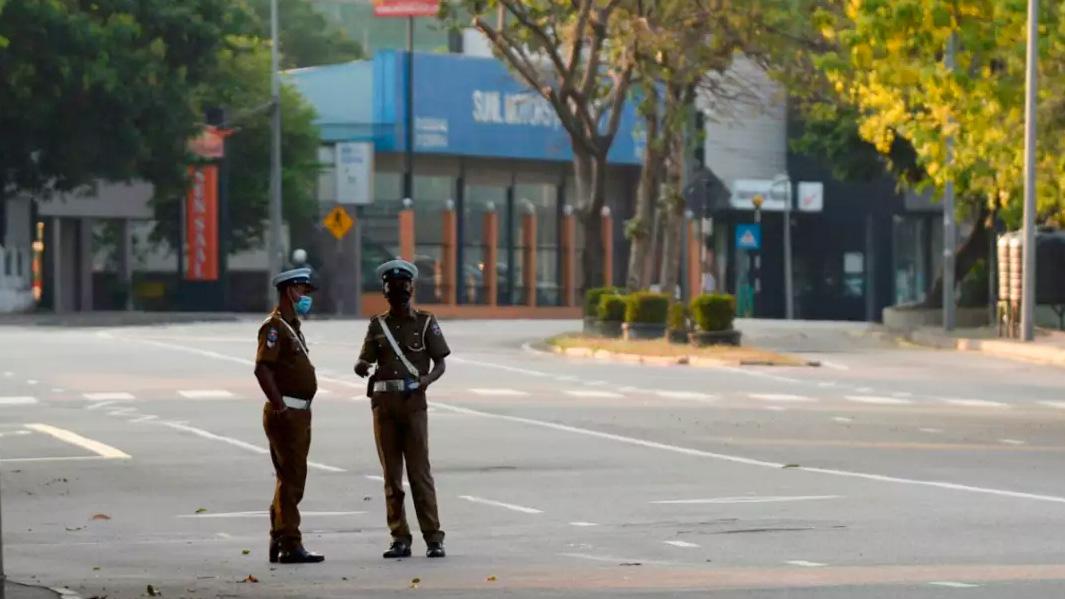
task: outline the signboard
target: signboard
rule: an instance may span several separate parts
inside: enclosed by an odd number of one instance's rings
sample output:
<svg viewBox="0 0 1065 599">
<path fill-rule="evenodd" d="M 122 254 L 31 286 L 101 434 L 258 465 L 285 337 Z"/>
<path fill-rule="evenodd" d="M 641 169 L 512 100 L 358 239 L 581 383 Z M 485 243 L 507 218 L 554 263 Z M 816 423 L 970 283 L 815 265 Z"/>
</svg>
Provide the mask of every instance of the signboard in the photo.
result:
<svg viewBox="0 0 1065 599">
<path fill-rule="evenodd" d="M 225 138 L 235 133 L 235 130 L 229 129 L 222 129 L 209 125 L 203 128 L 201 134 L 189 141 L 188 146 L 189 152 L 201 158 L 210 160 L 224 158 L 224 144 Z"/>
<path fill-rule="evenodd" d="M 218 167 L 214 165 L 189 166 L 191 185 L 187 195 L 185 211 L 186 215 L 186 228 L 185 232 L 188 256 L 185 279 L 191 281 L 216 281 L 219 277 L 218 202 Z"/>
<path fill-rule="evenodd" d="M 736 179 L 731 187 L 732 193 L 729 203 L 732 208 L 740 210 L 755 210 L 753 199 L 756 195 L 761 195 L 765 200 L 761 207 L 761 211 L 785 211 L 789 200 L 789 185 L 785 182 L 779 181 L 774 184 L 774 180 L 762 179 Z"/>
<path fill-rule="evenodd" d="M 373 0 L 374 12 L 374 17 L 403 17 L 436 16 L 439 10 L 439 0 Z"/>
<path fill-rule="evenodd" d="M 336 144 L 335 150 L 336 196 L 336 201 L 341 204 L 367 205 L 373 202 L 373 159 L 374 155 L 372 142 L 342 142 Z"/>
<path fill-rule="evenodd" d="M 737 249 L 742 250 L 759 250 L 761 245 L 761 238 L 762 234 L 760 224 L 737 224 L 735 230 L 735 244 Z"/>
<path fill-rule="evenodd" d="M 823 203 L 824 187 L 822 182 L 804 182 L 798 182 L 798 210 L 804 212 L 821 212 L 823 209 Z"/>
<path fill-rule="evenodd" d="M 347 211 L 343 207 L 338 205 L 327 215 L 323 221 L 324 226 L 330 231 L 337 240 L 341 239 L 346 235 L 353 225 L 353 221 Z"/>
</svg>

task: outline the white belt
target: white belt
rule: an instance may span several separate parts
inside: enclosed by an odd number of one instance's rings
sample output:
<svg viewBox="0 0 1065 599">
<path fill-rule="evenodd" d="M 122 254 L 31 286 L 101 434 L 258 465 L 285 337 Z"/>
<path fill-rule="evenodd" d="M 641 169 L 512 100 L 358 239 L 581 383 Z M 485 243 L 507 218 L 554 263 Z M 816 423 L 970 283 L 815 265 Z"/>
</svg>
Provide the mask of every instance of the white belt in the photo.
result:
<svg viewBox="0 0 1065 599">
<path fill-rule="evenodd" d="M 412 390 L 419 388 L 419 383 L 416 381 L 411 382 L 409 387 L 405 387 L 405 381 L 401 379 L 396 379 L 392 380 L 387 380 L 375 381 L 373 387 L 373 391 L 378 393 L 395 392 L 403 392 L 408 388 Z"/>
<path fill-rule="evenodd" d="M 283 396 L 283 402 L 286 407 L 298 410 L 305 410 L 309 409 L 311 401 L 291 397 L 287 396 Z"/>
</svg>

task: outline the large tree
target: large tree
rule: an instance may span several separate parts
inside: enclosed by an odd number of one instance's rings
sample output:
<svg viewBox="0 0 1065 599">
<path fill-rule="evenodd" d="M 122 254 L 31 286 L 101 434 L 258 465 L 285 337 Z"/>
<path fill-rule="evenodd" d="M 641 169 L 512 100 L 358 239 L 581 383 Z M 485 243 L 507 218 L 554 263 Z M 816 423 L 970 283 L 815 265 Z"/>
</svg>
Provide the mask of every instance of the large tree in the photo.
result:
<svg viewBox="0 0 1065 599">
<path fill-rule="evenodd" d="M 496 53 L 525 82 L 551 104 L 569 136 L 572 148 L 577 194 L 575 210 L 581 223 L 586 243 L 591 247 L 602 233 L 600 213 L 605 204 L 605 185 L 608 162 L 607 157 L 618 131 L 633 76 L 634 60 L 628 49 L 615 43 L 622 0 L 459 0 L 442 4 L 443 16 L 452 19 L 469 17 L 473 26 L 486 36 Z M 596 252 L 587 250 L 581 257 L 585 288 L 603 282 L 602 257 Z"/>
<path fill-rule="evenodd" d="M 282 67 L 287 69 L 345 62 L 363 58 L 364 52 L 360 44 L 352 39 L 339 27 L 317 11 L 312 0 L 278 0 L 279 33 L 282 56 Z M 258 26 L 247 34 L 269 39 L 270 35 L 270 10 L 271 0 L 248 0 L 258 18 Z"/>
</svg>

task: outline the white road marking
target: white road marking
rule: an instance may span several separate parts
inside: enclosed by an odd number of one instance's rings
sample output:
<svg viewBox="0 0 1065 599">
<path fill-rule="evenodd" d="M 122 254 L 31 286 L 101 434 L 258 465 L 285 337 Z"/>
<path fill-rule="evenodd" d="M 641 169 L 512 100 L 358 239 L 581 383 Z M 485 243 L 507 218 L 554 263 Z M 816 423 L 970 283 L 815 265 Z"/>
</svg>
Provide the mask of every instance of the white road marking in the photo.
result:
<svg viewBox="0 0 1065 599">
<path fill-rule="evenodd" d="M 318 389 L 316 393 L 316 396 L 332 395 L 334 393 L 332 390 L 326 389 Z"/>
<path fill-rule="evenodd" d="M 132 407 L 127 407 L 108 411 L 108 416 L 124 416 L 136 413 L 139 409 Z"/>
<path fill-rule="evenodd" d="M 100 392 L 98 393 L 85 393 L 81 396 L 87 400 L 94 401 L 126 401 L 135 399 L 134 395 L 126 392 Z"/>
<path fill-rule="evenodd" d="M 383 483 L 385 482 L 384 476 L 376 475 L 365 475 L 364 478 L 375 481 Z M 409 482 L 405 479 L 402 484 L 405 487 L 409 488 Z"/>
<path fill-rule="evenodd" d="M 97 403 L 93 404 L 86 407 L 87 410 L 95 410 L 118 403 L 115 401 L 104 401 Z"/>
<path fill-rule="evenodd" d="M 823 567 L 828 564 L 822 563 L 803 560 L 791 560 L 784 563 L 795 566 L 806 567 Z"/>
<path fill-rule="evenodd" d="M 572 526 L 579 527 L 594 527 L 599 525 L 596 523 L 581 521 L 577 521 L 568 523 Z"/>
<path fill-rule="evenodd" d="M 692 456 L 709 458 L 723 461 L 779 470 L 783 468 L 784 464 L 740 456 L 717 453 L 604 432 L 595 430 L 528 418 L 481 411 L 437 402 L 432 403 L 438 407 L 458 413 L 517 423 L 613 441 L 626 444 Z M 1065 504 L 1065 497 L 959 484 L 943 481 L 914 479 L 835 469 L 808 467 L 798 467 L 790 470 L 848 478 L 855 478 L 873 481 L 932 488 L 1020 499 L 1043 501 Z"/>
<path fill-rule="evenodd" d="M 501 370 L 523 374 L 535 377 L 553 377 L 554 375 L 549 373 L 527 369 L 508 366 L 464 358 L 452 357 L 451 361 L 458 363 L 494 368 Z"/>
<path fill-rule="evenodd" d="M 588 381 L 583 384 L 585 384 L 589 386 L 605 386 L 609 384 L 609 382 L 607 381 L 595 380 L 597 381 Z"/>
<path fill-rule="evenodd" d="M 49 435 L 57 439 L 82 448 L 94 453 L 101 457 L 111 459 L 129 459 L 131 456 L 120 450 L 98 441 L 92 440 L 71 431 L 45 424 L 35 423 L 24 425 L 27 429 Z"/>
<path fill-rule="evenodd" d="M 861 393 L 870 393 L 874 390 L 873 389 L 869 387 L 860 387 L 855 389 L 856 392 Z"/>
<path fill-rule="evenodd" d="M 778 402 L 809 402 L 816 401 L 815 399 L 810 397 L 792 394 L 758 393 L 749 393 L 748 397 L 759 400 Z"/>
<path fill-rule="evenodd" d="M 53 388 L 50 390 L 54 393 L 62 393 L 66 390 L 62 388 Z"/>
<path fill-rule="evenodd" d="M 833 421 L 841 423 L 848 423 L 853 422 L 853 418 L 845 417 L 833 417 Z"/>
<path fill-rule="evenodd" d="M 109 460 L 114 458 L 99 456 L 64 456 L 60 457 L 49 457 L 27 458 L 6 458 L 0 459 L 0 463 L 44 462 L 71 461 L 84 461 Z"/>
<path fill-rule="evenodd" d="M 944 402 L 951 405 L 966 407 L 1000 408 L 1009 408 L 1008 404 L 1002 402 L 974 399 L 963 399 L 939 398 Z"/>
<path fill-rule="evenodd" d="M 8 396 L 4 397 L 0 397 L 0 405 L 29 405 L 38 403 L 38 401 L 35 397 L 27 396 Z"/>
<path fill-rule="evenodd" d="M 895 392 L 891 394 L 893 397 L 902 398 L 908 398 L 912 397 L 913 394 L 909 392 Z"/>
<path fill-rule="evenodd" d="M 531 395 L 527 392 L 511 389 L 478 388 L 472 388 L 469 392 L 482 396 L 513 397 L 526 396 Z"/>
<path fill-rule="evenodd" d="M 12 431 L 0 433 L 0 438 L 4 437 L 13 436 L 22 436 L 32 434 L 32 432 L 28 430 L 16 430 Z"/>
<path fill-rule="evenodd" d="M 1025 441 L 1013 439 L 999 439 L 999 442 L 1004 444 L 1017 446 L 1026 444 Z"/>
<path fill-rule="evenodd" d="M 26 382 L 27 385 L 32 385 L 30 386 L 36 385 L 40 382 L 39 381 L 32 379 L 28 379 Z"/>
<path fill-rule="evenodd" d="M 555 377 L 555 381 L 566 382 L 570 382 L 579 380 L 579 376 L 568 375 L 563 376 L 559 376 Z"/>
<path fill-rule="evenodd" d="M 6 377 L 13 377 L 14 375 L 14 373 L 10 371 L 6 371 L 2 374 Z"/>
<path fill-rule="evenodd" d="M 764 409 L 768 411 L 777 411 L 781 412 L 783 411 L 787 411 L 787 408 L 786 408 L 782 406 L 766 406 Z"/>
<path fill-rule="evenodd" d="M 435 406 L 457 413 L 488 418 L 588 436 L 638 446 L 730 462 L 781 470 L 784 464 L 725 454 L 721 454 L 598 431 L 528 418 L 499 414 L 434 402 Z M 1000 489 L 957 484 L 949 482 L 902 478 L 852 471 L 807 467 L 801 467 L 794 470 L 840 477 L 865 479 L 874 481 L 933 488 L 1021 499 L 1043 501 L 1065 504 L 1065 497 L 1029 493 Z M 181 345 L 143 340 L 135 340 L 174 350 L 187 352 L 247 366 L 253 364 L 251 360 Z M 362 387 L 362 384 L 336 379 L 337 383 L 353 387 Z M 480 363 L 490 367 L 500 367 L 491 363 Z M 477 363 L 462 359 L 454 359 L 468 363 Z M 537 372 L 534 376 L 548 376 Z M 1065 410 L 1065 402 L 1061 402 L 1061 407 Z M 741 368 L 732 370 L 744 372 Z"/>
<path fill-rule="evenodd" d="M 927 584 L 934 586 L 946 587 L 951 588 L 976 588 L 980 586 L 980 585 L 959 582 L 949 581 L 938 581 L 936 582 L 930 582 Z"/>
<path fill-rule="evenodd" d="M 696 548 L 701 547 L 697 544 L 684 541 L 674 540 L 669 541 L 664 541 L 665 544 L 680 548 Z"/>
<path fill-rule="evenodd" d="M 270 512 L 264 511 L 247 511 L 243 512 L 213 513 L 187 514 L 177 515 L 174 517 L 185 519 L 210 519 L 233 518 L 248 518 L 268 516 Z M 300 512 L 301 517 L 329 517 L 367 514 L 365 511 L 301 511 Z"/>
<path fill-rule="evenodd" d="M 705 401 L 712 401 L 716 399 L 715 396 L 708 394 L 696 392 L 680 391 L 656 391 L 655 394 L 660 397 L 668 399 L 686 400 Z"/>
<path fill-rule="evenodd" d="M 852 402 L 879 405 L 906 405 L 914 403 L 911 400 L 879 396 L 873 396 L 861 395 L 859 396 L 849 395 L 845 397 L 845 399 Z"/>
<path fill-rule="evenodd" d="M 837 370 L 846 371 L 850 370 L 850 367 L 839 363 L 828 361 L 820 361 L 822 366 Z"/>
<path fill-rule="evenodd" d="M 231 534 L 223 532 L 219 532 L 215 534 L 219 537 L 221 538 L 228 539 L 234 538 Z"/>
<path fill-rule="evenodd" d="M 480 504 L 498 507 L 522 513 L 531 514 L 540 514 L 544 512 L 538 509 L 486 499 L 478 497 L 466 495 L 461 495 L 458 497 L 470 502 Z"/>
<path fill-rule="evenodd" d="M 737 504 L 790 502 L 835 499 L 841 498 L 841 496 L 835 495 L 826 495 L 822 496 L 749 496 L 727 497 L 700 499 L 670 500 L 652 501 L 651 504 L 660 505 L 686 505 L 709 504 Z"/>
<path fill-rule="evenodd" d="M 631 386 L 626 386 L 618 388 L 618 391 L 626 393 L 635 392 L 639 392 L 640 390 L 639 388 Z M 561 378 L 558 380 L 562 380 Z"/>
<path fill-rule="evenodd" d="M 269 450 L 256 445 L 232 438 L 220 435 L 179 422 L 169 421 L 162 421 L 158 424 L 177 430 L 190 433 L 204 438 L 218 441 L 260 454 L 269 454 Z M 347 472 L 343 468 L 308 461 L 308 466 L 319 470 L 331 472 Z"/>
<path fill-rule="evenodd" d="M 139 423 L 154 420 L 158 418 L 156 415 L 145 415 L 133 419 L 128 422 L 133 423 Z"/>
<path fill-rule="evenodd" d="M 209 389 L 205 390 L 179 390 L 177 393 L 181 396 L 187 399 L 222 399 L 235 397 L 235 394 L 227 390 L 213 389 Z"/>
<path fill-rule="evenodd" d="M 819 387 L 827 388 L 828 387 L 832 387 L 836 386 L 837 383 L 833 382 L 820 382 L 816 385 Z"/>
<path fill-rule="evenodd" d="M 623 397 L 621 394 L 609 391 L 589 390 L 568 390 L 563 393 L 574 397 L 585 398 L 619 398 Z"/>
<path fill-rule="evenodd" d="M 617 564 L 635 564 L 658 565 L 672 565 L 674 562 L 659 560 L 650 560 L 635 558 L 626 558 L 603 555 L 597 555 L 581 553 L 559 553 L 558 556 L 601 562 L 607 562 Z"/>
<path fill-rule="evenodd" d="M 1065 409 L 1065 401 L 1040 401 L 1039 404 L 1049 407 L 1060 409 Z"/>
<path fill-rule="evenodd" d="M 751 370 L 739 367 L 723 366 L 714 366 L 715 369 L 728 371 L 749 376 L 782 382 L 793 383 L 800 383 L 803 382 L 797 379 L 770 374 L 756 370 Z"/>
<path fill-rule="evenodd" d="M 922 432 L 926 433 L 935 434 L 942 433 L 944 429 L 938 428 L 929 428 L 925 427 L 927 428 L 920 428 L 919 431 Z"/>
</svg>

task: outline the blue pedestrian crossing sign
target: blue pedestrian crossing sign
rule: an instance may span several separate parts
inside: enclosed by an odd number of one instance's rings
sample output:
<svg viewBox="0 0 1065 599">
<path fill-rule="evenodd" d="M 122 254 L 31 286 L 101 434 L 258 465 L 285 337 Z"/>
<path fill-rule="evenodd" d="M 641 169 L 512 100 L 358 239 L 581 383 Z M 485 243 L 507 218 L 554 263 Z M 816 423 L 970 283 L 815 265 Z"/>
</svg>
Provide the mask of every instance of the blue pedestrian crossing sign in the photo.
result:
<svg viewBox="0 0 1065 599">
<path fill-rule="evenodd" d="M 735 244 L 737 249 L 746 250 L 759 250 L 761 245 L 761 239 L 762 235 L 760 224 L 737 224 L 735 230 Z"/>
</svg>

